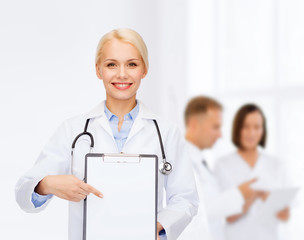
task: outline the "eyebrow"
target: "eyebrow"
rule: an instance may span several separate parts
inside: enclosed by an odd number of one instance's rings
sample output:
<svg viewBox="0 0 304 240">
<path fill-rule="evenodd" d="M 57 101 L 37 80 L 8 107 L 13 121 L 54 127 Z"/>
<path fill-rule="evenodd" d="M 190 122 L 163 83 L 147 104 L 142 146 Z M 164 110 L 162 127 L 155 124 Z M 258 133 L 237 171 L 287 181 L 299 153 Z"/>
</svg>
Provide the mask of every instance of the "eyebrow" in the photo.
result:
<svg viewBox="0 0 304 240">
<path fill-rule="evenodd" d="M 130 59 L 126 61 L 135 61 L 133 60 L 137 61 L 141 61 L 141 59 L 139 59 L 133 58 L 135 59 Z"/>
<path fill-rule="evenodd" d="M 133 59 L 129 59 L 126 61 L 141 61 L 141 59 L 134 58 Z M 104 61 L 118 61 L 115 59 L 107 59 Z"/>
</svg>

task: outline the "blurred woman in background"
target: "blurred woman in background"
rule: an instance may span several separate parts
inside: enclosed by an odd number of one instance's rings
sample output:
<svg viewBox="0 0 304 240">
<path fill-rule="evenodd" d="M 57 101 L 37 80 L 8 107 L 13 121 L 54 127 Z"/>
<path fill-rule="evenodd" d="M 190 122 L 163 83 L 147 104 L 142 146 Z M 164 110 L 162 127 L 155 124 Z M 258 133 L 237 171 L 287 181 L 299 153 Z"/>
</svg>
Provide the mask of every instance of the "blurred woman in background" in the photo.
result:
<svg viewBox="0 0 304 240">
<path fill-rule="evenodd" d="M 284 180 L 284 168 L 281 162 L 265 153 L 260 147 L 264 148 L 266 144 L 267 131 L 266 126 L 266 119 L 261 109 L 257 106 L 253 104 L 246 104 L 239 109 L 234 119 L 232 133 L 232 140 L 238 151 L 221 158 L 217 163 L 215 167 L 215 172 L 223 189 L 227 189 L 238 185 L 253 178 L 257 178 L 258 182 L 255 188 L 256 189 L 251 201 L 243 206 L 243 212 L 237 215 L 231 216 L 227 218 L 226 234 L 228 240 L 273 240 L 278 239 L 278 223 L 281 221 L 286 222 L 289 218 L 289 208 L 282 209 L 272 216 L 265 216 L 259 211 L 262 206 L 273 189 L 282 188 Z"/>
</svg>

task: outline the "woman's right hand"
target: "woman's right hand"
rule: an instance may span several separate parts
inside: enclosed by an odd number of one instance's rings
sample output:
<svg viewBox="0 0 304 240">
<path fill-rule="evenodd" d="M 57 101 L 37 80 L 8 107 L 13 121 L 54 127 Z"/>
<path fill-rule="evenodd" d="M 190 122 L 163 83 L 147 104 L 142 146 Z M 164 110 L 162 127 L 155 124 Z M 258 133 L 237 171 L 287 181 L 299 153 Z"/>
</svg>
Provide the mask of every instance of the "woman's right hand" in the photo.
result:
<svg viewBox="0 0 304 240">
<path fill-rule="evenodd" d="M 245 182 L 238 186 L 239 191 L 241 192 L 243 197 L 245 201 L 246 202 L 251 201 L 253 201 L 251 200 L 255 198 L 255 190 L 251 188 L 251 184 L 255 183 L 258 180 L 255 178 Z"/>
<path fill-rule="evenodd" d="M 45 195 L 52 194 L 60 198 L 71 201 L 78 202 L 86 198 L 86 196 L 92 193 L 98 197 L 103 198 L 103 194 L 99 191 L 90 185 L 83 182 L 73 175 L 49 175 L 42 179 L 36 187 L 35 192 L 41 195 Z"/>
<path fill-rule="evenodd" d="M 242 194 L 245 201 L 243 207 L 243 212 L 240 214 L 235 215 L 227 217 L 227 222 L 231 223 L 235 222 L 247 213 L 250 208 L 257 199 L 260 198 L 263 200 L 266 200 L 268 196 L 269 193 L 267 192 L 256 190 L 255 190 L 251 188 L 251 184 L 255 183 L 258 180 L 255 178 L 245 182 L 238 187 L 239 190 Z"/>
</svg>

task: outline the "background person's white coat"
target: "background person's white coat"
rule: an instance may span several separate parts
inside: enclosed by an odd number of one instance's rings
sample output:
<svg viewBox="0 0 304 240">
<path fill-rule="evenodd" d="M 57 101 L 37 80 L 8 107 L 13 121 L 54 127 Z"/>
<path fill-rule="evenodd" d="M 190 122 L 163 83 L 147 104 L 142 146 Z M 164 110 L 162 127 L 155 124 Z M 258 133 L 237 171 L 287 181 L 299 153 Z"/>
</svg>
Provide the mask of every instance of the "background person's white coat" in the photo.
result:
<svg viewBox="0 0 304 240">
<path fill-rule="evenodd" d="M 269 186 L 273 189 L 278 189 L 290 186 L 290 182 L 288 182 L 288 171 L 284 164 L 275 158 L 269 155 L 262 150 L 259 150 L 259 156 L 254 168 L 250 167 L 246 161 L 236 152 L 230 154 L 222 157 L 215 166 L 215 174 L 219 181 L 222 190 L 229 189 L 237 186 L 246 181 L 256 178 L 262 181 L 264 185 Z M 251 206 L 246 214 L 233 223 L 230 223 L 225 226 L 226 238 L 228 240 L 255 240 L 259 239 L 276 240 L 280 239 L 279 225 L 285 223 L 277 219 L 267 225 L 263 220 L 263 215 L 259 215 L 259 210 L 263 204 L 263 199 L 258 198 Z M 292 206 L 288 207 L 292 210 Z"/>
<path fill-rule="evenodd" d="M 203 235 L 204 240 L 226 240 L 225 234 L 226 218 L 231 215 L 240 214 L 243 209 L 244 199 L 237 186 L 222 191 L 221 187 L 217 178 L 211 169 L 205 166 L 202 161 L 204 160 L 208 163 L 206 154 L 190 142 L 186 141 L 191 163 L 192 163 L 196 181 L 197 188 L 200 200 L 200 205 L 198 210 L 198 214 L 194 217 L 192 221 L 178 239 L 179 240 L 201 240 Z"/>
</svg>

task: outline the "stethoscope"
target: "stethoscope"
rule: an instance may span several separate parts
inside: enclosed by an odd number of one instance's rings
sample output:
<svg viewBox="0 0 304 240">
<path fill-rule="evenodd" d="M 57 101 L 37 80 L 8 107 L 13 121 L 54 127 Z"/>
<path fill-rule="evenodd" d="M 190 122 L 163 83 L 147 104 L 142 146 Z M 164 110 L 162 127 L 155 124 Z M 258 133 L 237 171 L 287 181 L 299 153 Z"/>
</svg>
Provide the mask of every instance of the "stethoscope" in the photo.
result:
<svg viewBox="0 0 304 240">
<path fill-rule="evenodd" d="M 162 161 L 159 165 L 159 170 L 162 174 L 167 175 L 169 175 L 172 171 L 172 166 L 168 161 L 167 163 L 166 158 L 164 150 L 163 143 L 160 132 L 159 127 L 156 120 L 154 119 L 153 119 L 157 132 L 160 144 L 162 155 Z M 87 119 L 85 124 L 84 131 L 76 136 L 72 144 L 71 159 L 71 168 L 73 172 L 73 155 L 76 144 L 79 138 L 86 135 L 89 136 L 90 140 L 90 151 L 91 153 L 94 147 L 94 139 L 93 135 L 89 132 L 87 131 L 90 119 Z"/>
</svg>

